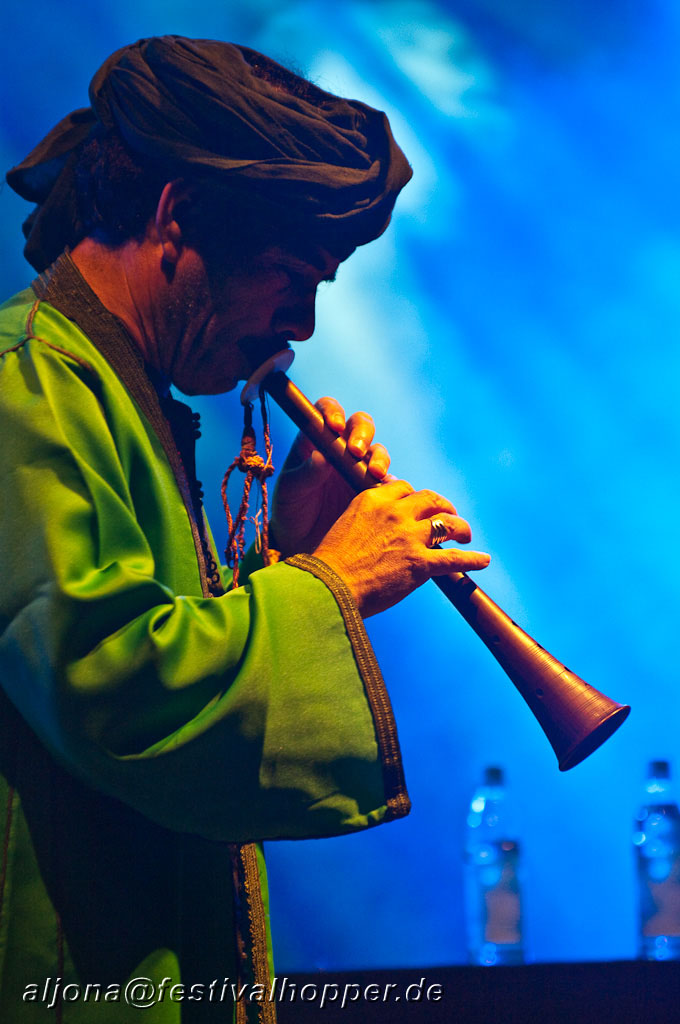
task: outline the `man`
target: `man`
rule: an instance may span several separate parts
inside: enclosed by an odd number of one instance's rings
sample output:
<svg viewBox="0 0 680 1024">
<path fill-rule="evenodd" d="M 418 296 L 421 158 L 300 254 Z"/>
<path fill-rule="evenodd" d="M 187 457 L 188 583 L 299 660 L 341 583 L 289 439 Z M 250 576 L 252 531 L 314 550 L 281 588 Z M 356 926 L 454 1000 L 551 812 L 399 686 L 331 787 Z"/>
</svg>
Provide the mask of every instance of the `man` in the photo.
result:
<svg viewBox="0 0 680 1024">
<path fill-rule="evenodd" d="M 269 538 L 280 559 L 265 566 L 250 552 L 236 590 L 220 577 L 193 467 L 194 420 L 169 394 L 170 383 L 189 394 L 230 391 L 274 351 L 313 333 L 315 290 L 356 247 L 381 234 L 410 171 L 382 113 L 329 95 L 244 47 L 165 36 L 140 42 L 115 53 L 92 80 L 89 109 L 68 115 L 7 180 L 37 207 L 25 226 L 28 257 L 41 276 L 2 310 L 2 481 L 6 508 L 0 535 L 4 576 L 0 654 L 4 838 L 0 876 L 1 1020 L 41 1021 L 50 1001 L 63 1022 L 137 1020 L 129 978 L 149 978 L 147 1021 L 275 1020 L 274 1002 L 262 998 L 271 973 L 261 840 L 343 834 L 402 816 L 410 809 L 389 701 L 361 619 L 393 604 L 434 573 L 485 567 L 489 556 L 429 546 L 441 534 L 466 543 L 470 530 L 447 499 L 386 477 L 389 459 L 365 413 L 346 418 L 333 399 L 320 403 L 327 420 L 383 484 L 352 500 L 320 455 L 299 439 L 281 476 Z M 232 1001 L 234 982 L 252 997 Z"/>
</svg>

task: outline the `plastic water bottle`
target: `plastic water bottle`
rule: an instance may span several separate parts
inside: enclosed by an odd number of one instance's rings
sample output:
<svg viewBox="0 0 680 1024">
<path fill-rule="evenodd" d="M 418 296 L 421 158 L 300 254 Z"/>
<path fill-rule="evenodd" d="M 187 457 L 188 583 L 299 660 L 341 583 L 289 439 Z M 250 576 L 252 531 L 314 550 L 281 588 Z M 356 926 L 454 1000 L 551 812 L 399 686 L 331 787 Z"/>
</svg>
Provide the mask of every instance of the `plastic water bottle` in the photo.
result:
<svg viewBox="0 0 680 1024">
<path fill-rule="evenodd" d="M 465 850 L 465 901 L 467 940 L 469 962 L 478 965 L 516 965 L 524 962 L 524 951 L 520 881 L 520 848 L 509 817 L 503 771 L 498 767 L 486 767 L 482 783 L 474 793 L 468 814 Z"/>
<path fill-rule="evenodd" d="M 636 849 L 639 906 L 638 929 L 638 955 L 640 959 L 655 960 L 680 959 L 680 813 L 672 792 L 669 763 L 665 761 L 652 761 L 649 766 L 648 777 L 645 789 L 645 803 L 639 810 L 634 828 L 633 842 Z"/>
</svg>

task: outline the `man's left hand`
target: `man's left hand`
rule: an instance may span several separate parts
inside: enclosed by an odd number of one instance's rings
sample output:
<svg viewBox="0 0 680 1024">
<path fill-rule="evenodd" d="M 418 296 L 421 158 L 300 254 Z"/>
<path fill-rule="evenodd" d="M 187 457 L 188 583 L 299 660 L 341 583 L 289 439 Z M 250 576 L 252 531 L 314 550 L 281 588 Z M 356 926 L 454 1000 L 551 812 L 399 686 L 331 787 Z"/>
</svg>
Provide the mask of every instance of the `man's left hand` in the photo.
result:
<svg viewBox="0 0 680 1024">
<path fill-rule="evenodd" d="M 275 489 L 272 514 L 270 544 L 286 557 L 296 553 L 312 552 L 346 508 L 356 493 L 340 476 L 306 437 L 299 433 L 283 466 Z M 367 461 L 369 472 L 378 482 L 386 477 L 390 463 L 390 456 L 383 444 L 373 443 L 375 428 L 372 418 L 366 412 L 358 412 L 346 419 L 343 409 L 336 400 L 325 396 L 316 403 L 330 429 L 346 439 L 349 451 L 358 458 Z"/>
</svg>

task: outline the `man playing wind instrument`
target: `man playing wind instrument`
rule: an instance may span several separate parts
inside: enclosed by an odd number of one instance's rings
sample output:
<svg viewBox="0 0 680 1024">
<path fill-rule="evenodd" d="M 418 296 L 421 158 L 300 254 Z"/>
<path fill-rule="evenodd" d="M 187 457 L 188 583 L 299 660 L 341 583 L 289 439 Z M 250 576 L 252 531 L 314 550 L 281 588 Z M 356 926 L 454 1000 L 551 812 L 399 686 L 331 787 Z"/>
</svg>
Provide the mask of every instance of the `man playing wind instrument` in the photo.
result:
<svg viewBox="0 0 680 1024">
<path fill-rule="evenodd" d="M 382 485 L 354 497 L 310 443 L 297 439 L 277 486 L 266 552 L 245 555 L 236 588 L 218 564 L 193 466 L 198 417 L 169 393 L 171 384 L 187 395 L 229 392 L 273 353 L 313 334 L 315 291 L 355 249 L 382 234 L 411 171 L 382 113 L 322 91 L 251 49 L 221 42 L 165 37 L 143 40 L 110 56 L 91 82 L 89 108 L 70 113 L 7 178 L 12 188 L 36 206 L 25 225 L 26 255 L 40 276 L 0 310 L 3 517 L 0 532 L 3 564 L 0 715 L 4 836 L 0 874 L 0 1020 L 20 1023 L 45 1019 L 43 981 L 60 979 L 53 996 L 59 1021 L 102 1024 L 141 1019 L 121 995 L 129 978 L 148 978 L 161 994 L 145 1012 L 148 1022 L 275 1020 L 273 1001 L 233 999 L 214 979 L 266 986 L 271 973 L 262 839 L 338 836 L 403 816 L 410 810 L 389 700 L 361 620 L 399 601 L 433 574 L 485 567 L 488 555 L 431 547 L 439 539 L 470 540 L 469 528 L 446 498 L 387 476 L 389 458 L 363 412 L 348 418 L 331 398 L 318 403 L 327 422 Z M 78 999 L 88 984 L 108 998 Z M 270 467 L 253 459 L 262 479 Z"/>
</svg>

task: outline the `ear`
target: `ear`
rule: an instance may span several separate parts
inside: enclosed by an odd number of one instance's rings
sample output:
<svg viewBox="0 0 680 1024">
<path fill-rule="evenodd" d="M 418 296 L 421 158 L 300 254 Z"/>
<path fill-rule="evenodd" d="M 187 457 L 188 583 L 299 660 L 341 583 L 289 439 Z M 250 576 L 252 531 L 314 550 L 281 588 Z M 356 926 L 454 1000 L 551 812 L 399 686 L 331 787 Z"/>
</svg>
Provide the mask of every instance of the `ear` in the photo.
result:
<svg viewBox="0 0 680 1024">
<path fill-rule="evenodd" d="M 156 211 L 155 220 L 156 233 L 162 249 L 162 255 L 163 261 L 166 265 L 173 266 L 177 264 L 183 245 L 183 232 L 177 217 L 177 211 L 179 206 L 191 200 L 193 196 L 193 188 L 181 179 L 168 182 L 163 188 Z"/>
</svg>

